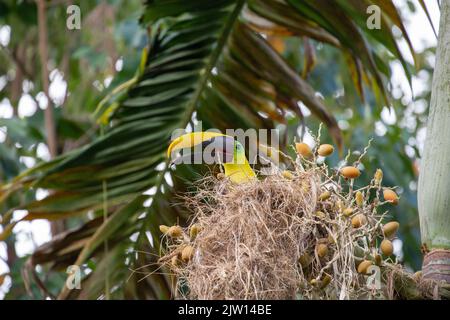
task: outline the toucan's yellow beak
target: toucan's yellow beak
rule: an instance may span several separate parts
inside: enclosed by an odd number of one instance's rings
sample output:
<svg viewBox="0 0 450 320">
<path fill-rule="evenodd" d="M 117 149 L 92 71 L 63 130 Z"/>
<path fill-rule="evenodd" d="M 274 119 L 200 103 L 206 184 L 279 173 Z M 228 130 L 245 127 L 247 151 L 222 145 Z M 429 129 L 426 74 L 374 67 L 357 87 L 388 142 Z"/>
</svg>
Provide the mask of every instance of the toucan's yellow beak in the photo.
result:
<svg viewBox="0 0 450 320">
<path fill-rule="evenodd" d="M 229 177 L 233 183 L 244 183 L 256 179 L 256 175 L 250 166 L 245 156 L 245 152 L 242 146 L 238 143 L 236 146 L 241 146 L 235 150 L 235 143 L 234 138 L 230 136 L 219 133 L 211 132 L 195 132 L 183 135 L 173 140 L 168 149 L 168 157 L 171 158 L 174 151 L 180 150 L 186 148 L 191 148 L 197 145 L 205 143 L 206 141 L 208 146 L 210 146 L 212 142 L 218 153 L 222 153 L 223 159 L 222 164 L 225 171 L 225 176 Z M 224 137 L 224 139 L 213 139 L 218 137 Z"/>
<path fill-rule="evenodd" d="M 168 148 L 167 154 L 168 158 L 171 158 L 173 152 L 179 150 L 186 148 L 191 148 L 195 146 L 211 139 L 215 137 L 221 136 L 228 137 L 232 139 L 232 137 L 220 133 L 212 132 L 194 132 L 192 133 L 185 134 L 177 138 L 172 141 Z"/>
</svg>

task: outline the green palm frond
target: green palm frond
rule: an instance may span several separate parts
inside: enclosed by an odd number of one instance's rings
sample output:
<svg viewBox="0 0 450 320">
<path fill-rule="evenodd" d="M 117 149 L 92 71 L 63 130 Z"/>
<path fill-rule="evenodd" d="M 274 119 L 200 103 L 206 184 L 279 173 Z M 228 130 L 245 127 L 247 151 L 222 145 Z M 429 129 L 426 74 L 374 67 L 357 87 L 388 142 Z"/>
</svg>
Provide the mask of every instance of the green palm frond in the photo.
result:
<svg viewBox="0 0 450 320">
<path fill-rule="evenodd" d="M 53 262 L 57 266 L 95 261 L 98 268 L 85 278 L 81 293 L 62 291 L 61 298 L 98 298 L 104 291 L 105 274 L 118 297 L 170 298 L 170 279 L 156 272 L 139 282 L 138 272 L 128 282 L 126 274 L 136 269 L 149 274 L 155 270 L 154 263 L 160 247 L 158 225 L 184 221 L 189 215 L 182 207 L 173 205 L 175 196 L 189 187 L 189 182 L 199 177 L 199 169 L 179 166 L 173 171 L 169 170 L 165 152 L 173 131 L 187 126 L 195 118 L 203 122 L 203 128 L 274 128 L 277 123 L 285 123 L 285 111 L 290 111 L 302 118 L 297 102 L 301 102 L 326 126 L 338 145 L 342 144 L 341 134 L 336 120 L 315 90 L 269 43 L 266 35 L 301 37 L 335 47 L 344 55 L 359 93 L 364 97 L 363 80 L 373 89 L 381 106 L 389 101 L 384 86 L 390 69 L 377 55 L 378 50 L 387 50 L 401 60 L 408 75 L 408 67 L 390 30 L 393 25 L 397 25 L 408 39 L 398 13 L 391 1 L 297 0 L 278 1 L 274 0 L 151 0 L 146 2 L 141 23 L 150 30 L 148 47 L 141 67 L 135 77 L 106 98 L 98 110 L 98 118 L 107 123 L 104 134 L 86 146 L 25 172 L 0 190 L 0 200 L 24 188 L 44 188 L 54 190 L 46 199 L 23 204 L 20 208 L 28 211 L 27 219 L 58 219 L 90 212 L 100 217 L 106 191 L 109 217 L 105 222 L 94 226 L 91 221 L 62 240 L 54 239 L 32 257 L 35 263 Z M 366 9 L 372 3 L 383 7 L 382 30 L 369 30 L 365 27 Z M 110 246 L 106 254 L 102 248 L 105 242 Z M 152 195 L 142 195 L 148 189 L 154 190 Z M 10 221 L 10 215 L 5 215 L 2 223 Z M 63 255 L 60 250 L 70 247 Z M 135 254 L 143 250 L 147 254 Z"/>
</svg>

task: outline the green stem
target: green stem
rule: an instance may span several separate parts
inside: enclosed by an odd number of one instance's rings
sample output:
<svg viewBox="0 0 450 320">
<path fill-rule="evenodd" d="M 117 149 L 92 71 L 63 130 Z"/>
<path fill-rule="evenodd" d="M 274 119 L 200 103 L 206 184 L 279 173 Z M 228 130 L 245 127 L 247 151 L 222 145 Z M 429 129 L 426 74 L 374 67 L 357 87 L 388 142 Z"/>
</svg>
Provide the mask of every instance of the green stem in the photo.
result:
<svg viewBox="0 0 450 320">
<path fill-rule="evenodd" d="M 194 94 L 193 98 L 187 107 L 187 113 L 185 118 L 183 122 L 184 123 L 183 127 L 187 125 L 191 118 L 197 104 L 200 99 L 202 93 L 207 84 L 208 80 L 211 75 L 212 70 L 217 63 L 229 37 L 233 29 L 234 24 L 238 18 L 241 11 L 246 1 L 247 0 L 238 0 L 233 10 L 227 20 L 222 30 L 224 30 L 218 39 L 216 47 L 215 47 L 205 68 L 202 76 Z"/>
<path fill-rule="evenodd" d="M 104 179 L 102 182 L 103 194 L 103 223 L 106 223 L 108 216 L 108 210 L 107 187 L 107 183 Z M 106 300 L 110 300 L 110 287 L 109 274 L 109 270 L 108 266 L 106 266 L 105 279 L 105 298 Z M 105 258 L 107 255 L 109 250 L 108 245 L 108 240 L 106 239 L 104 243 L 104 252 Z"/>
<path fill-rule="evenodd" d="M 103 205 L 103 224 L 105 224 L 107 220 L 108 216 L 108 207 L 107 188 L 107 184 L 106 180 L 103 180 L 102 183 Z M 105 279 L 105 298 L 106 300 L 110 300 L 110 287 L 109 274 L 109 270 L 108 266 L 106 266 Z M 104 246 L 104 251 L 105 259 L 107 255 L 109 250 L 108 245 L 108 241 L 109 240 L 105 239 Z M 104 134 L 104 126 L 100 126 L 100 133 L 102 137 Z"/>
</svg>

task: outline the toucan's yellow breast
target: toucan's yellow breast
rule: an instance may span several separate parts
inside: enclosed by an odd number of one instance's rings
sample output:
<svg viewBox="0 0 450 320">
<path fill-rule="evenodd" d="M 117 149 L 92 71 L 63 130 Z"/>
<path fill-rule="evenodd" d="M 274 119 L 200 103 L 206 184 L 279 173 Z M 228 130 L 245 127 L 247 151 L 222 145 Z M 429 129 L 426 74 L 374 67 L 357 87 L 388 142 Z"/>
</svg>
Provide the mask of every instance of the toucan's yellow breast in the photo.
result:
<svg viewBox="0 0 450 320">
<path fill-rule="evenodd" d="M 225 163 L 223 164 L 225 171 L 225 176 L 230 178 L 229 179 L 234 183 L 242 183 L 250 181 L 256 178 L 256 175 L 248 163 L 247 161 L 246 163 L 242 164 L 235 164 Z"/>
</svg>

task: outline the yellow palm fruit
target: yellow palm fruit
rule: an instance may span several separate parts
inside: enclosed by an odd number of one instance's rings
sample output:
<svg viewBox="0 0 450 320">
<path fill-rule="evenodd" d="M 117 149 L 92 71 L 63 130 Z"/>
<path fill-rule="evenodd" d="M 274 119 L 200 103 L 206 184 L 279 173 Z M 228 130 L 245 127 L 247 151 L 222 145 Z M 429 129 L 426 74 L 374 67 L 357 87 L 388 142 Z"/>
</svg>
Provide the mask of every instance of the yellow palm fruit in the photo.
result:
<svg viewBox="0 0 450 320">
<path fill-rule="evenodd" d="M 382 181 L 383 175 L 383 171 L 381 169 L 377 169 L 374 176 L 374 180 L 376 185 L 380 185 Z"/>
<path fill-rule="evenodd" d="M 179 260 L 178 255 L 176 255 L 172 257 L 171 262 L 172 266 L 176 267 L 178 266 L 180 261 Z"/>
<path fill-rule="evenodd" d="M 344 204 L 342 200 L 338 200 L 335 204 L 335 209 L 339 212 L 344 212 L 342 211 L 346 208 L 344 208 Z"/>
<path fill-rule="evenodd" d="M 389 256 L 390 256 L 393 254 L 393 250 L 394 250 L 392 242 L 389 240 L 385 239 L 381 242 L 380 247 L 381 251 L 384 255 Z"/>
<path fill-rule="evenodd" d="M 298 261 L 302 268 L 306 268 L 311 262 L 312 261 L 311 257 L 308 253 L 304 253 L 299 257 Z"/>
<path fill-rule="evenodd" d="M 183 248 L 181 255 L 183 261 L 186 262 L 190 261 L 193 256 L 194 252 L 194 248 L 192 246 L 188 245 Z"/>
<path fill-rule="evenodd" d="M 319 146 L 318 150 L 318 154 L 321 156 L 325 157 L 331 155 L 334 151 L 334 147 L 332 145 L 328 144 L 323 144 Z"/>
<path fill-rule="evenodd" d="M 197 224 L 193 224 L 190 229 L 189 232 L 190 230 L 190 239 L 193 240 L 195 239 L 198 234 L 201 230 L 201 227 L 198 225 Z"/>
<path fill-rule="evenodd" d="M 332 279 L 330 275 L 326 274 L 325 275 L 322 279 L 320 283 L 320 288 L 323 289 L 330 284 L 330 283 Z"/>
<path fill-rule="evenodd" d="M 297 153 L 305 158 L 309 158 L 313 156 L 312 151 L 310 147 L 305 143 L 296 143 L 295 145 Z"/>
<path fill-rule="evenodd" d="M 364 197 L 362 193 L 363 192 L 357 191 L 355 196 L 356 204 L 359 206 L 357 207 L 362 207 L 364 203 Z"/>
<path fill-rule="evenodd" d="M 344 209 L 343 211 L 343 215 L 347 217 L 351 216 L 352 215 L 354 211 L 353 209 L 349 207 L 349 208 Z"/>
<path fill-rule="evenodd" d="M 392 190 L 388 189 L 384 189 L 383 192 L 383 196 L 385 200 L 386 201 L 391 203 L 395 205 L 398 204 L 398 197 L 396 193 Z"/>
<path fill-rule="evenodd" d="M 368 260 L 364 260 L 359 264 L 357 269 L 358 273 L 365 274 L 367 274 L 368 268 L 373 264 L 372 262 Z"/>
<path fill-rule="evenodd" d="M 351 221 L 352 225 L 354 228 L 358 228 L 367 223 L 367 219 L 365 215 L 363 214 L 357 214 L 357 215 L 353 217 Z"/>
<path fill-rule="evenodd" d="M 328 253 L 328 246 L 325 244 L 321 243 L 317 245 L 316 249 L 317 255 L 321 258 L 325 257 Z"/>
<path fill-rule="evenodd" d="M 171 237 L 176 238 L 182 236 L 183 232 L 182 228 L 180 226 L 176 225 L 175 226 L 171 226 L 168 230 L 166 234 Z"/>
<path fill-rule="evenodd" d="M 160 233 L 167 234 L 168 230 L 169 232 L 169 227 L 165 225 L 160 225 L 159 228 L 159 230 L 162 232 Z"/>
<path fill-rule="evenodd" d="M 358 168 L 351 166 L 346 166 L 340 170 L 341 175 L 346 178 L 349 179 L 354 179 L 360 176 L 360 171 Z"/>
<path fill-rule="evenodd" d="M 399 223 L 395 221 L 393 221 L 384 225 L 382 229 L 385 237 L 390 239 L 391 238 L 394 236 L 399 228 Z"/>
<path fill-rule="evenodd" d="M 289 180 L 293 180 L 294 179 L 294 175 L 289 171 L 288 170 L 284 170 L 283 172 L 282 170 L 282 176 L 287 179 Z"/>
<path fill-rule="evenodd" d="M 315 215 L 321 219 L 325 219 L 326 218 L 326 214 L 324 212 L 320 211 L 316 211 L 315 214 Z"/>
<path fill-rule="evenodd" d="M 331 193 L 328 191 L 323 192 L 322 194 L 320 194 L 318 199 L 320 200 L 318 201 L 323 201 L 327 200 L 331 197 Z"/>
</svg>

